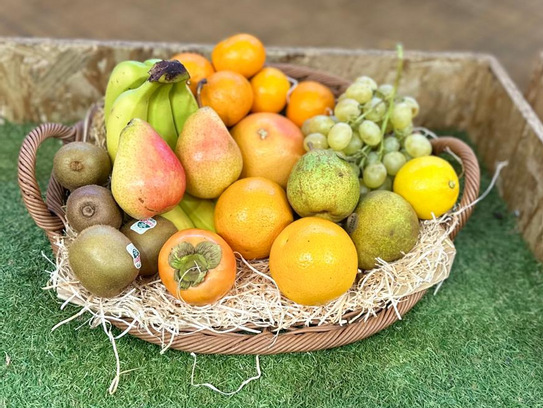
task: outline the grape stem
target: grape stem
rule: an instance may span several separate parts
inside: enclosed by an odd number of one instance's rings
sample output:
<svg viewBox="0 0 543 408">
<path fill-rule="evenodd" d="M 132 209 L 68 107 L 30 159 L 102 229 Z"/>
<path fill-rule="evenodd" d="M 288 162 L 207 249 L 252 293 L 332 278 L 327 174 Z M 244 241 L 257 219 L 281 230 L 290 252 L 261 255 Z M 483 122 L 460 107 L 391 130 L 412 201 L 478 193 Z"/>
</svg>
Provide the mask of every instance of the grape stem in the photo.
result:
<svg viewBox="0 0 543 408">
<path fill-rule="evenodd" d="M 350 124 L 352 127 L 356 127 L 360 125 L 367 115 L 368 115 L 377 109 L 380 105 L 385 103 L 385 102 L 384 98 L 382 101 L 377 104 L 367 111 L 363 113 L 359 116 Z M 364 105 L 360 104 L 362 109 Z"/>
<path fill-rule="evenodd" d="M 359 153 L 361 156 L 361 160 L 359 164 L 359 166 L 361 166 L 363 168 L 365 164 L 365 162 L 372 147 L 368 145 L 365 145 L 359 152 Z"/>
<path fill-rule="evenodd" d="M 382 137 L 378 152 L 379 158 L 381 161 L 383 157 L 384 147 L 384 137 L 389 120 L 395 105 L 395 99 L 399 85 L 403 69 L 403 48 L 402 44 L 397 44 L 397 49 L 398 61 L 395 79 L 392 92 L 390 96 L 390 103 L 381 126 L 381 135 Z"/>
</svg>

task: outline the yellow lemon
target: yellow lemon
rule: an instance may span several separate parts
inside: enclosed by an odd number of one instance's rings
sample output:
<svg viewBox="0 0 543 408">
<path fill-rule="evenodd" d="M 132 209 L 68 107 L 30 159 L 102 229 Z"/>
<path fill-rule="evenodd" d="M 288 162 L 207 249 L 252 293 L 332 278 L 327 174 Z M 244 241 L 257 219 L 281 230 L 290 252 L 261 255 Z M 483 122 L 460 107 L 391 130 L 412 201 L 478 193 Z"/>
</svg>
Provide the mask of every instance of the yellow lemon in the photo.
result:
<svg viewBox="0 0 543 408">
<path fill-rule="evenodd" d="M 458 177 L 452 166 L 445 160 L 436 156 L 427 156 L 413 159 L 408 162 L 400 169 L 395 178 L 393 187 L 393 191 L 401 196 L 411 204 L 420 219 L 432 219 L 434 215 L 438 217 L 450 210 L 456 203 L 459 193 L 459 182 Z"/>
</svg>

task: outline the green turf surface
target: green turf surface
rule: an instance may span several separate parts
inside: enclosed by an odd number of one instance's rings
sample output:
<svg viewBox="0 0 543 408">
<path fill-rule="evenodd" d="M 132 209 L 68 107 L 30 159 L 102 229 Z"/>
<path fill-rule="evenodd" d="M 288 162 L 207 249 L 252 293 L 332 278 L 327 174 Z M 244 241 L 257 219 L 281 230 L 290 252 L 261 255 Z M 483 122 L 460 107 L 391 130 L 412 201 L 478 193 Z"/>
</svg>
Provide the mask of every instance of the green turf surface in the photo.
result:
<svg viewBox="0 0 543 408">
<path fill-rule="evenodd" d="M 22 204 L 16 178 L 16 159 L 23 136 L 31 127 L 0 125 L 0 206 L 3 218 L 0 236 L 0 407 L 291 407 L 543 407 L 543 272 L 515 228 L 515 221 L 495 191 L 478 206 L 468 225 L 456 239 L 458 253 L 450 278 L 443 285 L 437 296 L 428 295 L 400 322 L 369 339 L 334 350 L 300 354 L 261 357 L 262 378 L 232 397 L 221 396 L 206 388 L 190 387 L 192 359 L 188 353 L 169 351 L 160 356 L 158 347 L 127 336 L 117 342 L 123 370 L 136 369 L 122 376 L 118 392 L 112 397 L 107 392 L 114 370 L 114 356 L 109 342 L 101 329 L 77 328 L 84 320 L 75 321 L 51 332 L 55 324 L 77 312 L 77 308 L 69 306 L 62 312 L 54 295 L 41 289 L 47 282 L 50 265 L 41 254 L 52 256 L 46 236 L 31 220 Z M 199 356 L 196 382 L 211 382 L 222 389 L 232 390 L 256 372 L 254 356 Z M 57 142 L 48 142 L 39 156 L 40 183 L 46 183 Z M 489 183 L 489 175 L 483 174 L 483 189 Z"/>
</svg>

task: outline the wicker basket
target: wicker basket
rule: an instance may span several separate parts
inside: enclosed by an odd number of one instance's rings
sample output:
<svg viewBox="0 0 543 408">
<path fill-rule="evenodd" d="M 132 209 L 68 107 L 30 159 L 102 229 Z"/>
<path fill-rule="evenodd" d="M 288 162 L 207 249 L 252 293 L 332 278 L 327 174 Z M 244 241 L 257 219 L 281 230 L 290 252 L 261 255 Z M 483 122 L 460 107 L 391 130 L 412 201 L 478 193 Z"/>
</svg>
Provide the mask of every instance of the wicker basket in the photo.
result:
<svg viewBox="0 0 543 408">
<path fill-rule="evenodd" d="M 177 336 L 171 343 L 171 348 L 198 353 L 219 354 L 273 354 L 291 352 L 301 352 L 332 348 L 352 343 L 370 336 L 382 330 L 398 320 L 398 316 L 394 308 L 385 308 L 372 317 L 344 325 L 333 324 L 304 327 L 292 327 L 276 336 L 271 330 L 266 330 L 259 334 L 250 334 L 241 331 L 225 333 L 217 333 L 209 331 L 192 332 L 188 330 Z M 43 141 L 49 138 L 61 139 L 65 143 L 84 139 L 93 119 L 95 111 L 91 109 L 86 119 L 71 127 L 58 124 L 44 124 L 31 131 L 26 137 L 21 148 L 18 167 L 18 177 L 24 203 L 36 224 L 46 232 L 55 254 L 58 250 L 56 243 L 62 235 L 66 223 L 64 208 L 67 193 L 51 175 L 44 203 L 35 173 L 38 148 Z M 476 199 L 479 192 L 480 172 L 478 162 L 472 150 L 463 142 L 450 136 L 432 140 L 433 153 L 437 155 L 449 149 L 462 160 L 464 169 L 464 188 L 460 206 L 466 206 Z M 304 67 L 285 64 L 273 64 L 289 76 L 299 80 L 314 80 L 329 86 L 338 97 L 350 83 L 338 77 Z M 134 336 L 155 344 L 170 343 L 170 334 L 141 330 L 137 327 L 131 327 L 128 332 Z M 425 291 L 421 291 L 404 297 L 397 307 L 397 312 L 404 316 L 424 295 Z M 459 215 L 459 221 L 449 237 L 454 238 L 467 221 L 474 208 L 471 207 Z M 111 323 L 123 330 L 129 328 L 129 323 L 122 323 L 115 320 Z M 355 311 L 343 317 L 354 316 L 359 312 Z"/>
</svg>

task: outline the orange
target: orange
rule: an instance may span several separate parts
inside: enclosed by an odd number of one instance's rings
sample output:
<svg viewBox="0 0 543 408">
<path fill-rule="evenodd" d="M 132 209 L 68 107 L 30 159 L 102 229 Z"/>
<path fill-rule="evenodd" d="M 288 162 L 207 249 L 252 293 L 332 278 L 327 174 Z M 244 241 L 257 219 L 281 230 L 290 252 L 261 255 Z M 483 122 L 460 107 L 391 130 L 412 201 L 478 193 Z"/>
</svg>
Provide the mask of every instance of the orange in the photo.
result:
<svg viewBox="0 0 543 408">
<path fill-rule="evenodd" d="M 237 251 L 247 259 L 259 259 L 268 257 L 274 240 L 285 227 L 293 221 L 293 215 L 288 203 L 285 191 L 276 183 L 261 177 L 252 177 L 239 180 L 226 189 L 217 201 L 214 217 L 216 231 L 230 245 L 233 250 Z"/>
<path fill-rule="evenodd" d="M 303 81 L 298 84 L 291 94 L 287 109 L 286 116 L 300 128 L 305 120 L 317 115 L 328 114 L 328 110 L 333 110 L 335 102 L 334 94 L 328 87 L 314 81 Z"/>
<path fill-rule="evenodd" d="M 253 94 L 251 86 L 248 80 L 238 73 L 231 71 L 221 71 L 213 74 L 207 79 L 207 84 L 203 86 L 200 94 L 202 106 L 209 106 L 215 110 L 227 127 L 233 126 L 249 113 L 253 102 Z"/>
<path fill-rule="evenodd" d="M 304 137 L 300 129 L 291 121 L 285 117 L 276 113 L 254 113 L 244 118 L 231 130 L 231 134 L 241 150 L 243 162 L 242 178 L 260 176 L 278 183 L 281 187 L 286 188 L 290 172 L 298 160 L 305 152 L 303 145 Z"/>
<path fill-rule="evenodd" d="M 287 95 L 290 88 L 290 84 L 286 75 L 278 69 L 270 67 L 264 68 L 250 80 L 254 95 L 253 105 L 251 111 L 254 112 L 269 112 L 278 113 L 285 107 L 287 99 Z"/>
<path fill-rule="evenodd" d="M 186 68 L 190 75 L 189 86 L 193 94 L 196 95 L 196 92 L 199 81 L 204 78 L 207 78 L 215 72 L 215 71 L 211 63 L 203 56 L 199 54 L 186 52 L 188 53 L 180 53 L 175 55 L 170 59 L 180 61 Z"/>
<path fill-rule="evenodd" d="M 306 217 L 293 222 L 282 231 L 273 243 L 269 259 L 270 273 L 283 295 L 294 302 L 305 305 L 322 305 L 338 297 L 344 293 L 353 285 L 358 269 L 358 261 L 356 249 L 347 232 L 333 222 L 315 217 Z"/>
<path fill-rule="evenodd" d="M 238 34 L 225 39 L 218 43 L 213 50 L 211 55 L 213 64 L 217 71 L 228 70 L 236 72 L 247 78 L 251 77 L 263 68 L 266 57 L 266 51 L 261 41 L 257 38 L 249 34 Z"/>
</svg>

